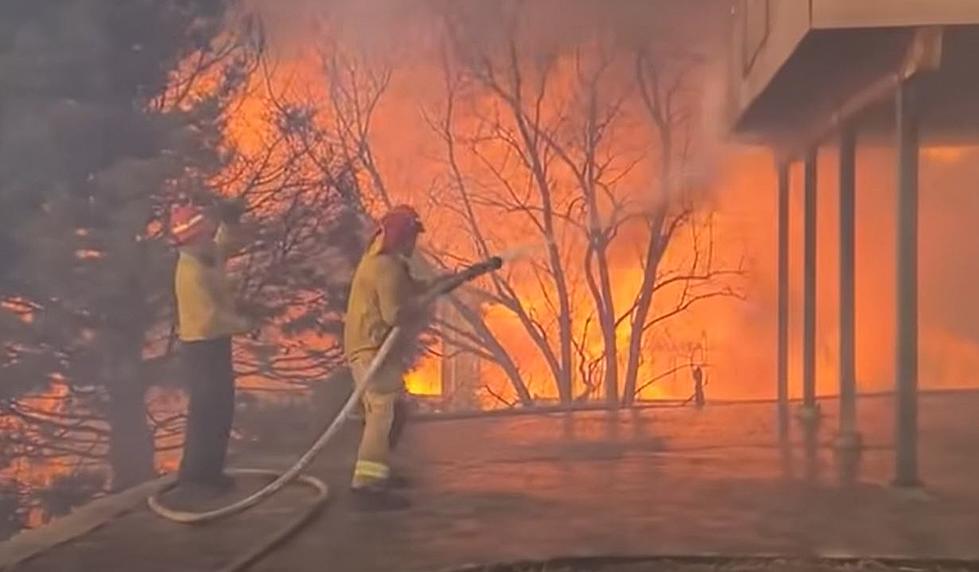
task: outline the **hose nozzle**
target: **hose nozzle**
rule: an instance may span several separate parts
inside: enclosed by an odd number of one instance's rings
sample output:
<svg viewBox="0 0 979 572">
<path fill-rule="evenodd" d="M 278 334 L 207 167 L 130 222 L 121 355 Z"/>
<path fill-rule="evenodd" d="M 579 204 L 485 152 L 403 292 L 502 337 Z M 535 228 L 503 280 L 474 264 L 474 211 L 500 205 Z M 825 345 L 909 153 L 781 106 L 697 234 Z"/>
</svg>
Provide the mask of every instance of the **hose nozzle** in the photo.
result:
<svg viewBox="0 0 979 572">
<path fill-rule="evenodd" d="M 484 275 L 498 270 L 502 268 L 504 260 L 498 256 L 493 256 L 481 262 L 472 265 L 452 275 L 444 280 L 436 289 L 435 295 L 443 295 L 448 293 L 464 284 Z"/>
</svg>

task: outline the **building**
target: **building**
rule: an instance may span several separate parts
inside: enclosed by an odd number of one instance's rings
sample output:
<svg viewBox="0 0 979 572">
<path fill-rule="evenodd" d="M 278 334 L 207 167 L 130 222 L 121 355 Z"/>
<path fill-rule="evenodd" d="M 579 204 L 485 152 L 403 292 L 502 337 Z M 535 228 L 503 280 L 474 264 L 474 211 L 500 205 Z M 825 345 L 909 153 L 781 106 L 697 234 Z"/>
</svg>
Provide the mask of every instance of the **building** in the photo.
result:
<svg viewBox="0 0 979 572">
<path fill-rule="evenodd" d="M 816 227 L 817 158 L 821 145 L 839 146 L 840 158 L 840 412 L 839 446 L 859 447 L 854 370 L 854 223 L 856 148 L 862 138 L 890 139 L 897 148 L 897 241 L 896 432 L 895 485 L 913 486 L 919 483 L 917 452 L 918 322 L 918 166 L 921 141 L 950 142 L 973 140 L 979 132 L 979 74 L 975 73 L 974 60 L 979 51 L 979 0 L 735 0 L 732 11 L 733 39 L 729 89 L 731 131 L 740 139 L 771 147 L 777 171 L 779 286 L 777 376 L 781 428 L 788 427 L 788 284 L 789 166 L 795 162 L 804 162 L 803 395 L 802 418 L 812 420 L 819 416 L 815 393 Z"/>
</svg>

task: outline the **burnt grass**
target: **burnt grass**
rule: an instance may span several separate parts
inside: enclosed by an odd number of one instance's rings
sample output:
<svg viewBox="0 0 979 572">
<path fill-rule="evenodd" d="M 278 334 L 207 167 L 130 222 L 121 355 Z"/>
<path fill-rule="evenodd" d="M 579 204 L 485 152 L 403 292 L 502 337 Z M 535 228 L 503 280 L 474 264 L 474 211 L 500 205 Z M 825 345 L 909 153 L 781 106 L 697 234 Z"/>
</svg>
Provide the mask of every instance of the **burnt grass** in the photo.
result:
<svg viewBox="0 0 979 572">
<path fill-rule="evenodd" d="M 783 572 L 979 572 L 979 562 L 913 561 L 852 560 L 757 558 L 734 559 L 713 558 L 661 558 L 655 559 L 622 561 L 618 560 L 572 560 L 537 563 L 504 564 L 465 568 L 453 572 Z"/>
</svg>

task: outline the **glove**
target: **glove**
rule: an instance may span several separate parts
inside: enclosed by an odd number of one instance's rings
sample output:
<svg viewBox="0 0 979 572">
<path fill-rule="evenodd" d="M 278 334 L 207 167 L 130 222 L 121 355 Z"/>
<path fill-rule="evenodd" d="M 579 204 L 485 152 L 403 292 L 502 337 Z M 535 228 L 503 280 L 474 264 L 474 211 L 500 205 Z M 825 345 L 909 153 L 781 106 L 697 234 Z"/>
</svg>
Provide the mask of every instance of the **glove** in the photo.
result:
<svg viewBox="0 0 979 572">
<path fill-rule="evenodd" d="M 426 318 L 427 314 L 426 308 L 416 303 L 411 303 L 401 308 L 396 318 L 396 323 L 400 326 L 409 328 L 418 326 Z"/>
</svg>

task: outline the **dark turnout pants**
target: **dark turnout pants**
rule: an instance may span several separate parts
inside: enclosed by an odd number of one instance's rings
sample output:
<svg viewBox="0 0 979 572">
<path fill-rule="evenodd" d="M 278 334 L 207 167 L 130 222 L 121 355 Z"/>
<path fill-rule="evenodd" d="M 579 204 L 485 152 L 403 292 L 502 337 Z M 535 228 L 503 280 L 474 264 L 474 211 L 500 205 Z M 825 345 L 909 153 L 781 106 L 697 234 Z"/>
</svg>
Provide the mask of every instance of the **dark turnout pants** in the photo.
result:
<svg viewBox="0 0 979 572">
<path fill-rule="evenodd" d="M 394 412 L 391 429 L 389 436 L 390 449 L 395 449 L 400 442 L 406 426 L 408 422 L 410 414 L 410 408 L 407 400 L 403 395 L 394 403 Z"/>
<path fill-rule="evenodd" d="M 182 348 L 186 374 L 189 386 L 189 407 L 183 455 L 179 475 L 181 482 L 216 483 L 222 478 L 234 411 L 235 397 L 235 384 L 230 337 L 211 340 L 184 343 Z"/>
</svg>

